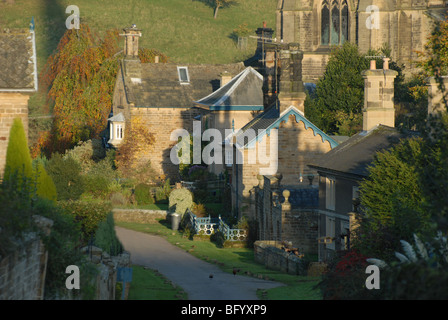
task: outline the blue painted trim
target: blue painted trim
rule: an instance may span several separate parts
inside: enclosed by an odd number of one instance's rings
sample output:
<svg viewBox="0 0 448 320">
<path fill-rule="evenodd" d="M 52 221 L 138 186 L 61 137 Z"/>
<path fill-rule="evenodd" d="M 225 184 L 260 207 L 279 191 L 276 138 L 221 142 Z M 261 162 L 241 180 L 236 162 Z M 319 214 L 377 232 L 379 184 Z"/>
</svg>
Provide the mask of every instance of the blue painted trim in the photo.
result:
<svg viewBox="0 0 448 320">
<path fill-rule="evenodd" d="M 302 115 L 294 110 L 292 108 L 291 110 L 278 119 L 261 133 L 257 135 L 255 139 L 247 144 L 247 147 L 252 148 L 256 142 L 261 142 L 264 135 L 266 134 L 270 137 L 270 130 L 274 128 L 278 129 L 281 122 L 285 121 L 287 123 L 291 114 L 294 114 L 296 122 L 302 121 L 305 125 L 305 129 L 311 128 L 313 130 L 314 136 L 320 135 L 322 139 L 322 142 L 329 142 L 332 149 L 338 146 L 338 142 L 337 142 L 321 130 Z"/>
</svg>

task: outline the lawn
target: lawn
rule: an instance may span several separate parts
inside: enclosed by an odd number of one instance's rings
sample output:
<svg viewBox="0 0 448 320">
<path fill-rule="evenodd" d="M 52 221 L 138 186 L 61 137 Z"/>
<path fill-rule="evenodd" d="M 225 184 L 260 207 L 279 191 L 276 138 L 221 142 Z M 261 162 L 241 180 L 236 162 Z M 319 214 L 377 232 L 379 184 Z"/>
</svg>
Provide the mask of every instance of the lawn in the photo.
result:
<svg viewBox="0 0 448 320">
<path fill-rule="evenodd" d="M 273 300 L 312 300 L 321 299 L 321 295 L 319 291 L 312 288 L 319 282 L 319 278 L 302 276 L 295 276 L 268 269 L 262 265 L 254 261 L 254 256 L 253 249 L 249 248 L 219 248 L 214 243 L 209 241 L 191 240 L 187 237 L 184 237 L 181 232 L 171 230 L 168 221 L 159 219 L 158 223 L 150 224 L 142 224 L 123 222 L 116 222 L 117 226 L 161 236 L 171 243 L 183 249 L 193 255 L 205 261 L 215 264 L 223 270 L 230 273 L 235 267 L 240 269 L 240 274 L 278 281 L 286 284 L 287 286 L 268 290 L 266 294 L 263 298 Z M 259 292 L 260 298 L 262 293 Z"/>
<path fill-rule="evenodd" d="M 133 265 L 133 277 L 129 293 L 128 300 L 183 300 L 187 299 L 187 294 L 179 287 L 173 284 L 157 271 L 139 266 Z"/>
</svg>

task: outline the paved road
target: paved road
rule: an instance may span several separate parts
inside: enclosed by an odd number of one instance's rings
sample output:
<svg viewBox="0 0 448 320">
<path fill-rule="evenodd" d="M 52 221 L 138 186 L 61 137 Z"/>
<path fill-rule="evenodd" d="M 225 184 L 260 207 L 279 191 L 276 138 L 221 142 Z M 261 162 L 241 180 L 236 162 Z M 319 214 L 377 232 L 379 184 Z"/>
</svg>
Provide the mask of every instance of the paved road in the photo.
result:
<svg viewBox="0 0 448 320">
<path fill-rule="evenodd" d="M 267 289 L 277 287 L 284 284 L 271 281 L 262 280 L 250 277 L 226 273 L 220 270 L 217 266 L 198 259 L 185 251 L 171 244 L 163 238 L 118 227 L 116 227 L 116 232 L 126 251 L 131 252 L 131 262 L 137 265 L 146 266 L 157 270 L 170 280 L 185 290 L 188 294 L 189 300 L 257 300 L 256 289 Z M 209 278 L 209 274 L 213 274 L 213 279 Z"/>
</svg>

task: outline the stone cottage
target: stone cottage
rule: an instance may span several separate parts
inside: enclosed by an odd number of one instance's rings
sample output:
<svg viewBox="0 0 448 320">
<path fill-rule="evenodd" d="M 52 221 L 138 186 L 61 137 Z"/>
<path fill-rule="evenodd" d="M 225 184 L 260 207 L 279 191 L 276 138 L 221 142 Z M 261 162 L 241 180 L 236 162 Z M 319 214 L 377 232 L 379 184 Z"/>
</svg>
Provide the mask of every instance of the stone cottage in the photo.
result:
<svg viewBox="0 0 448 320">
<path fill-rule="evenodd" d="M 347 249 L 350 244 L 350 231 L 353 226 L 352 215 L 355 211 L 359 194 L 359 183 L 368 176 L 368 167 L 373 161 L 376 152 L 392 147 L 408 135 L 395 130 L 394 87 L 394 79 L 398 73 L 393 70 L 388 69 L 387 59 L 382 69 L 377 70 L 373 60 L 370 69 L 363 72 L 365 83 L 365 93 L 363 115 L 363 131 L 351 137 L 318 159 L 308 163 L 309 167 L 319 171 L 319 228 L 318 232 L 319 250 L 319 260 L 324 261 L 332 257 L 336 251 Z"/>
<path fill-rule="evenodd" d="M 9 137 L 9 132 L 14 118 L 20 118 L 24 126 L 26 134 L 28 134 L 28 101 L 32 93 L 36 92 L 38 87 L 36 49 L 34 27 L 33 23 L 29 29 L 16 29 L 18 30 L 6 29 L 0 30 L 0 178 L 3 174 L 5 165 L 7 148 Z"/>
<path fill-rule="evenodd" d="M 150 160 L 152 168 L 160 174 L 175 180 L 179 179 L 177 166 L 173 164 L 170 158 L 170 151 L 177 141 L 170 141 L 171 133 L 176 130 L 184 129 L 191 133 L 193 132 L 193 121 L 200 121 L 200 116 L 207 112 L 196 106 L 194 102 L 210 95 L 228 81 L 228 74 L 239 75 L 245 68 L 242 63 L 215 65 L 201 65 L 166 63 L 141 63 L 138 57 L 138 39 L 141 35 L 141 30 L 134 26 L 124 29 L 123 35 L 125 39 L 124 50 L 125 57 L 121 61 L 114 92 L 112 115 L 109 120 L 109 143 L 116 147 L 119 146 L 124 137 L 124 128 L 130 125 L 132 117 L 140 117 L 154 135 L 155 139 L 154 145 L 148 148 L 145 160 Z"/>
<path fill-rule="evenodd" d="M 432 29 L 433 22 L 437 20 L 443 20 L 447 12 L 447 2 L 443 0 L 278 0 L 277 15 L 276 37 L 286 43 L 298 43 L 304 52 L 303 65 L 303 81 L 308 82 L 315 82 L 324 73 L 331 46 L 340 45 L 346 41 L 356 43 L 362 52 L 366 53 L 370 49 L 377 49 L 387 43 L 392 51 L 392 59 L 406 66 L 405 72 L 411 73 L 414 68 L 413 62 L 417 57 L 416 51 L 422 51 L 427 37 Z"/>
</svg>

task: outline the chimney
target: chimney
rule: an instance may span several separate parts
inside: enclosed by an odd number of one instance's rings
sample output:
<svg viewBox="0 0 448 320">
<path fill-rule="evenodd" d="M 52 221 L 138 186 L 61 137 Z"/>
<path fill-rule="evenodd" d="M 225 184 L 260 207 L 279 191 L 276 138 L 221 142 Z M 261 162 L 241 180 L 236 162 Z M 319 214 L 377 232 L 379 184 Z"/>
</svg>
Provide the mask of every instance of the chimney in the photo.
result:
<svg viewBox="0 0 448 320">
<path fill-rule="evenodd" d="M 141 62 L 138 56 L 138 48 L 139 50 L 138 42 L 141 35 L 141 30 L 137 28 L 137 27 L 134 23 L 132 26 L 124 29 L 123 28 L 124 34 L 119 34 L 125 38 L 124 45 L 124 56 L 125 54 L 124 63 L 124 70 L 125 76 L 128 76 L 132 78 L 139 79 L 141 78 Z"/>
<path fill-rule="evenodd" d="M 304 103 L 306 96 L 302 78 L 302 67 L 303 53 L 299 49 L 299 44 L 290 43 L 289 44 L 285 44 L 280 47 L 278 67 L 280 76 L 278 81 L 278 90 L 279 112 L 281 113 L 291 106 L 291 105 L 295 107 L 304 114 Z"/>
<path fill-rule="evenodd" d="M 232 74 L 226 71 L 224 71 L 224 72 L 220 74 L 220 87 L 222 87 L 226 84 L 231 81 L 232 77 Z"/>
<path fill-rule="evenodd" d="M 383 69 L 376 69 L 376 63 L 373 59 L 370 65 L 370 69 L 362 72 L 365 82 L 364 104 L 363 115 L 363 131 L 368 131 L 380 124 L 395 127 L 394 92 L 394 80 L 398 73 L 397 71 L 391 70 L 389 68 L 389 59 L 385 57 L 383 64 Z"/>
<path fill-rule="evenodd" d="M 436 115 L 438 112 L 442 111 L 446 111 L 443 104 L 443 95 L 439 88 L 439 84 L 436 80 L 435 77 L 431 77 L 427 79 L 428 93 L 428 116 L 429 114 Z M 442 77 L 445 88 L 448 88 L 448 77 L 444 76 L 445 77 Z"/>
<path fill-rule="evenodd" d="M 124 33 L 120 35 L 125 37 L 124 46 L 124 53 L 127 58 L 131 57 L 138 58 L 138 51 L 139 47 L 138 45 L 139 37 L 141 37 L 141 29 L 138 29 L 136 25 L 134 23 L 132 26 L 127 28 L 123 29 Z"/>
</svg>

